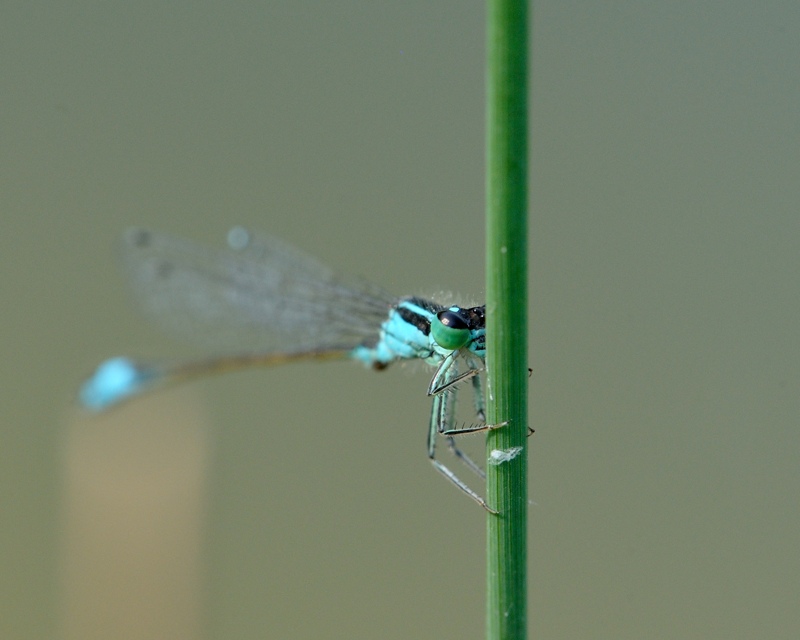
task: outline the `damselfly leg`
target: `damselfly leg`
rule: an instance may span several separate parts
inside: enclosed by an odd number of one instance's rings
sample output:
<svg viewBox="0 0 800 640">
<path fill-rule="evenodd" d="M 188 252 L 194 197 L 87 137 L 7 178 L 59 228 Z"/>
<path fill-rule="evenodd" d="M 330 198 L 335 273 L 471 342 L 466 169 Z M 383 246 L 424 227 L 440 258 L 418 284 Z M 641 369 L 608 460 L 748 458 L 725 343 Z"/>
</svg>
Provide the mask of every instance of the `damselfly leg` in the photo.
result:
<svg viewBox="0 0 800 640">
<path fill-rule="evenodd" d="M 438 434 L 445 437 L 449 449 L 463 464 L 484 480 L 486 472 L 458 447 L 455 441 L 456 436 L 465 435 L 494 430 L 507 424 L 489 425 L 485 423 L 484 401 L 480 379 L 482 367 L 478 367 L 471 358 L 466 358 L 468 369 L 459 375 L 457 361 L 460 354 L 454 351 L 442 361 L 431 381 L 428 392 L 433 398 L 431 416 L 428 435 L 428 457 L 435 468 L 466 494 L 490 513 L 497 514 L 496 510 L 490 507 L 482 497 L 461 480 L 447 467 L 436 458 L 436 439 Z M 454 426 L 454 419 L 458 385 L 468 379 L 472 381 L 476 412 L 480 420 L 478 424 L 459 426 Z"/>
</svg>

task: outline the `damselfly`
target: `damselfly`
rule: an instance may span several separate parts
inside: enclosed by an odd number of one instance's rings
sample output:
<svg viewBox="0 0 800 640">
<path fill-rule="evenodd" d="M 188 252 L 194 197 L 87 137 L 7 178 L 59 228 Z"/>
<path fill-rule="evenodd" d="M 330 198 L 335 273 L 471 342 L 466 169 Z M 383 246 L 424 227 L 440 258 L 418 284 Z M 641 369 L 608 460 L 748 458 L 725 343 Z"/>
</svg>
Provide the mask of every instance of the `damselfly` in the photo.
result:
<svg viewBox="0 0 800 640">
<path fill-rule="evenodd" d="M 379 370 L 398 360 L 419 359 L 436 368 L 426 392 L 433 399 L 427 445 L 428 457 L 436 469 L 486 510 L 496 513 L 484 500 L 435 457 L 437 436 L 442 436 L 455 456 L 482 478 L 485 472 L 456 445 L 455 436 L 490 430 L 504 425 L 486 425 L 481 374 L 485 363 L 485 307 L 444 306 L 418 297 L 397 298 L 362 280 L 341 276 L 309 256 L 270 236 L 257 236 L 238 226 L 228 233 L 228 249 L 210 249 L 179 238 L 140 229 L 130 229 L 123 237 L 121 254 L 126 271 L 145 311 L 170 330 L 228 354 L 180 363 L 143 363 L 120 357 L 104 361 L 81 387 L 80 398 L 85 407 L 98 412 L 153 388 L 217 372 L 305 360 L 354 359 Z M 453 421 L 458 386 L 467 382 L 471 385 L 479 424 L 457 427 Z"/>
</svg>

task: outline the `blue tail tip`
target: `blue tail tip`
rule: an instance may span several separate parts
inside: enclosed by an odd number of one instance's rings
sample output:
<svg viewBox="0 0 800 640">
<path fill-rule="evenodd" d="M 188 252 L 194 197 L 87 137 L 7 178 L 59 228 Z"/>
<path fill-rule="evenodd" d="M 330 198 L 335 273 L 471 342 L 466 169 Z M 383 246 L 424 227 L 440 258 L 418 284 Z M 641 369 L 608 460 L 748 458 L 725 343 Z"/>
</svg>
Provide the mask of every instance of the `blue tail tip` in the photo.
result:
<svg viewBox="0 0 800 640">
<path fill-rule="evenodd" d="M 106 361 L 99 365 L 92 376 L 84 382 L 80 390 L 79 397 L 81 404 L 86 408 L 93 411 L 102 411 L 139 392 L 142 386 L 143 378 L 141 370 L 132 360 L 122 357 L 117 357 Z"/>
</svg>

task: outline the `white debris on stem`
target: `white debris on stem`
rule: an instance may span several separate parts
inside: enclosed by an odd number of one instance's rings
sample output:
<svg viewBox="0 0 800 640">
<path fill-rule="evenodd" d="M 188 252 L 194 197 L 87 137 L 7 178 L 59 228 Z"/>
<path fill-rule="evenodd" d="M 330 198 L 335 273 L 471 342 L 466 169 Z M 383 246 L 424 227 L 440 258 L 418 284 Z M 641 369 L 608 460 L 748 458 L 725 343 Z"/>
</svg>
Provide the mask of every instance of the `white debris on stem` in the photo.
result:
<svg viewBox="0 0 800 640">
<path fill-rule="evenodd" d="M 496 449 L 492 450 L 489 456 L 488 463 L 494 465 L 499 465 L 514 459 L 522 452 L 522 447 L 512 447 L 505 450 Z"/>
</svg>

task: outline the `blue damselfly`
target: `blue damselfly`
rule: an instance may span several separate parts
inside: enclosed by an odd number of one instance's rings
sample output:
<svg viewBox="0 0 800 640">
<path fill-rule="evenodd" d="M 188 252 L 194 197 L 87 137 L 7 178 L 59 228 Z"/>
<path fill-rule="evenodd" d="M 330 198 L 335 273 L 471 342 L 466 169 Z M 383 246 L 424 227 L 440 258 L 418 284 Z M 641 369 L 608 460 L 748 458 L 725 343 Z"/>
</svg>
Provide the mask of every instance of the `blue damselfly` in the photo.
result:
<svg viewBox="0 0 800 640">
<path fill-rule="evenodd" d="M 228 233 L 228 248 L 219 250 L 204 247 L 184 239 L 140 229 L 131 229 L 122 237 L 121 258 L 132 285 L 145 311 L 168 329 L 226 354 L 178 363 L 145 363 L 118 356 L 102 363 L 80 389 L 80 400 L 86 408 L 99 412 L 151 389 L 209 374 L 255 366 L 307 360 L 353 359 L 379 370 L 396 361 L 418 359 L 436 368 L 426 393 L 433 398 L 426 451 L 435 468 L 486 510 L 496 513 L 485 501 L 436 458 L 436 438 L 441 435 L 454 455 L 482 478 L 485 472 L 456 445 L 453 437 L 502 427 L 485 423 L 482 377 L 485 355 L 485 307 L 444 306 L 419 297 L 397 298 L 360 279 L 341 276 L 313 258 L 269 235 L 255 235 L 237 226 Z M 478 424 L 453 426 L 457 388 L 462 382 L 471 384 Z"/>
</svg>

